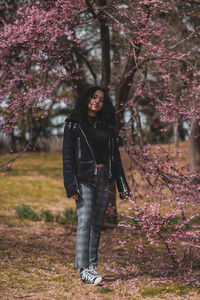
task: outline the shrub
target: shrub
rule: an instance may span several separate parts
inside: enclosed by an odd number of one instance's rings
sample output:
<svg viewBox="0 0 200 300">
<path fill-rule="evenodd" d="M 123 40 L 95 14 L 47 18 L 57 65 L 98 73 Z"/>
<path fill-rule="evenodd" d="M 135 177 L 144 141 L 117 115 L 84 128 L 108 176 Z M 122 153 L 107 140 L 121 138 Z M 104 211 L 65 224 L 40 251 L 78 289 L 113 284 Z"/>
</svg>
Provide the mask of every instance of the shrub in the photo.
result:
<svg viewBox="0 0 200 300">
<path fill-rule="evenodd" d="M 77 223 L 77 215 L 76 211 L 75 211 L 72 209 L 66 209 L 64 213 L 65 214 L 65 218 L 66 218 L 68 224 L 76 225 Z"/>
<path fill-rule="evenodd" d="M 77 223 L 77 216 L 76 211 L 75 211 L 72 209 L 66 209 L 61 216 L 61 214 L 58 214 L 56 217 L 56 222 L 60 224 L 67 224 L 76 225 Z"/>
<path fill-rule="evenodd" d="M 54 221 L 54 217 L 50 211 L 48 210 L 42 210 L 41 214 L 40 215 L 40 219 L 44 219 L 45 222 L 53 222 Z"/>
<path fill-rule="evenodd" d="M 17 213 L 20 218 L 24 218 L 36 221 L 37 220 L 39 219 L 37 213 L 28 205 L 20 204 L 22 205 L 17 206 L 16 211 Z"/>
</svg>

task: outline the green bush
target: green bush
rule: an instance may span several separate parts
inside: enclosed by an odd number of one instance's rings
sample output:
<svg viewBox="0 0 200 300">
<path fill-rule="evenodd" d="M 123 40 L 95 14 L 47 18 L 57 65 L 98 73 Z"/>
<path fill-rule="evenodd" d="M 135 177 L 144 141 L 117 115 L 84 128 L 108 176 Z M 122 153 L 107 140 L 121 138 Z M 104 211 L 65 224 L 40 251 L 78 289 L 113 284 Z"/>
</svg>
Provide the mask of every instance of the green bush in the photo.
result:
<svg viewBox="0 0 200 300">
<path fill-rule="evenodd" d="M 66 220 L 64 216 L 60 214 L 58 214 L 57 216 L 56 214 L 55 220 L 57 223 L 62 224 L 66 224 Z"/>
<path fill-rule="evenodd" d="M 77 223 L 77 215 L 76 211 L 71 208 L 72 209 L 67 209 L 62 213 L 64 214 L 58 214 L 56 217 L 56 222 L 60 224 L 67 224 L 76 225 Z"/>
<path fill-rule="evenodd" d="M 19 217 L 22 218 L 33 220 L 35 221 L 39 219 L 37 213 L 28 205 L 20 204 L 22 205 L 20 205 L 16 207 L 16 211 Z"/>
<path fill-rule="evenodd" d="M 53 222 L 54 221 L 54 217 L 50 211 L 48 210 L 42 210 L 41 214 L 40 215 L 40 219 L 44 219 L 45 222 Z"/>
<path fill-rule="evenodd" d="M 67 224 L 76 225 L 77 223 L 77 215 L 76 211 L 71 208 L 70 209 L 66 209 L 62 214 L 58 214 L 58 215 L 54 217 L 54 215 L 48 210 L 42 210 L 40 214 L 39 215 L 28 205 L 23 204 L 18 206 L 17 205 L 16 211 L 19 217 L 22 218 L 32 220 L 34 221 L 39 220 L 43 220 L 46 222 L 52 222 L 55 220 L 57 223 L 62 224 Z"/>
<path fill-rule="evenodd" d="M 68 224 L 76 225 L 78 220 L 77 219 L 77 214 L 75 210 L 71 209 L 66 209 L 64 213 L 66 219 Z"/>
</svg>

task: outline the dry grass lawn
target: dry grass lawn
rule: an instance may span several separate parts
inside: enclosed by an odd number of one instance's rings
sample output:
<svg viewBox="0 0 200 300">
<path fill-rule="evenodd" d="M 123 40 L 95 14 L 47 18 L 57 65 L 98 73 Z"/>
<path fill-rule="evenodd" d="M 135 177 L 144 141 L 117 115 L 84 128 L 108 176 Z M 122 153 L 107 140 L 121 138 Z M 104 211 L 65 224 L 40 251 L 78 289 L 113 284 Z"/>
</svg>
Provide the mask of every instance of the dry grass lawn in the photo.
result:
<svg viewBox="0 0 200 300">
<path fill-rule="evenodd" d="M 74 265 L 76 226 L 54 222 L 34 221 L 19 218 L 16 213 L 16 207 L 21 204 L 30 205 L 37 213 L 43 209 L 51 211 L 53 215 L 63 212 L 67 208 L 75 209 L 74 200 L 66 198 L 63 186 L 61 154 L 27 153 L 14 163 L 12 170 L 0 174 L 0 291 L 0 299 L 8 300 L 17 299 L 62 299 L 128 299 L 132 300 L 147 299 L 200 299 L 199 274 L 200 265 L 193 268 L 183 266 L 178 270 L 173 268 L 165 248 L 161 245 L 157 247 L 148 244 L 143 236 L 139 236 L 134 230 L 124 229 L 119 227 L 107 228 L 102 232 L 102 236 L 99 254 L 99 271 L 105 274 L 105 280 L 98 286 L 92 286 L 84 284 L 80 281 L 78 273 Z M 179 146 L 182 152 L 179 156 L 179 166 L 188 163 L 187 142 Z M 134 242 L 142 238 L 145 245 L 144 251 L 138 253 Z M 127 204 L 117 199 L 119 214 L 127 209 Z M 173 159 L 175 147 L 166 145 L 165 149 L 169 151 Z M 0 163 L 13 156 L 3 154 L 0 158 Z M 126 168 L 130 163 L 122 151 L 123 160 Z M 126 241 L 125 246 L 118 242 Z"/>
</svg>

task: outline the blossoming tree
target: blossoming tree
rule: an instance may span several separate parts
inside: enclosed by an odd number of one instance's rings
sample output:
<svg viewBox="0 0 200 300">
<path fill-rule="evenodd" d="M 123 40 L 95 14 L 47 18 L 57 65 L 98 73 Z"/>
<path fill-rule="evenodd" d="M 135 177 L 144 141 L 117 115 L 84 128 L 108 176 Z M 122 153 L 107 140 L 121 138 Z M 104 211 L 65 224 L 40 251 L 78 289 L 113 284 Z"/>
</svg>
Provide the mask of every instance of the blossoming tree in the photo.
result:
<svg viewBox="0 0 200 300">
<path fill-rule="evenodd" d="M 120 225 L 134 228 L 145 234 L 149 241 L 155 244 L 164 243 L 174 265 L 181 261 L 181 255 L 176 256 L 171 249 L 171 245 L 182 245 L 182 258 L 192 256 L 199 247 L 199 225 L 196 221 L 199 214 L 197 210 L 200 199 L 200 181 L 199 176 L 200 162 L 199 133 L 200 135 L 199 63 L 197 59 L 199 52 L 199 1 L 188 1 L 140 0 L 136 1 L 86 0 L 75 1 L 69 0 L 57 0 L 19 1 L 12 0 L 1 4 L 0 64 L 1 68 L 0 96 L 1 110 L 1 130 L 8 134 L 12 132 L 22 118 L 31 124 L 33 119 L 39 118 L 37 112 L 38 106 L 43 112 L 41 117 L 49 112 L 45 110 L 45 102 L 49 99 L 53 101 L 64 101 L 68 106 L 71 102 L 72 98 L 61 97 L 57 91 L 65 89 L 71 91 L 74 99 L 78 97 L 87 85 L 92 83 L 107 86 L 114 95 L 119 127 L 119 134 L 122 138 L 127 152 L 132 162 L 129 181 L 132 182 L 133 198 L 128 199 L 131 213 L 127 216 L 128 220 Z M 190 137 L 191 169 L 187 168 L 179 169 L 175 161 L 170 161 L 167 154 L 158 147 L 157 152 L 162 151 L 162 156 L 152 152 L 149 146 L 144 143 L 141 114 L 153 115 L 156 111 L 163 124 L 162 132 L 165 133 L 170 125 L 176 127 L 179 122 L 187 122 L 191 129 Z M 125 110 L 131 115 L 129 122 L 121 124 Z M 134 169 L 140 173 L 140 181 L 136 181 L 132 175 Z M 191 214 L 186 214 L 187 207 L 191 207 Z M 170 226 L 170 234 L 164 233 Z M 142 197 L 143 204 L 139 205 Z M 131 128 L 134 122 L 135 129 Z"/>
</svg>

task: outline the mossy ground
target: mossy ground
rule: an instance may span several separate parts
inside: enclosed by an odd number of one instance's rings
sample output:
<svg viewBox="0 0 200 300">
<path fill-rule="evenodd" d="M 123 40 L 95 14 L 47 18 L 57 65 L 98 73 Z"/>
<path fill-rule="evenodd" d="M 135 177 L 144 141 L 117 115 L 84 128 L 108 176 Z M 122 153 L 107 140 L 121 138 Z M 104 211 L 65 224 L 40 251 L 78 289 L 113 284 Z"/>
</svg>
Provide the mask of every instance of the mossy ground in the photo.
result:
<svg viewBox="0 0 200 300">
<path fill-rule="evenodd" d="M 199 276 L 199 265 L 192 269 L 183 265 L 179 270 L 174 269 L 163 245 L 156 247 L 145 243 L 144 237 L 139 236 L 137 232 L 117 227 L 105 229 L 102 233 L 99 255 L 99 271 L 106 275 L 105 279 L 100 286 L 92 286 L 84 284 L 80 281 L 78 272 L 74 267 L 76 225 L 60 224 L 56 222 L 34 221 L 19 218 L 16 213 L 16 207 L 21 204 L 29 205 L 37 212 L 44 210 L 50 210 L 53 215 L 60 214 L 67 208 L 75 208 L 74 201 L 66 198 L 63 186 L 61 154 L 37 154 L 27 153 L 16 161 L 11 170 L 0 174 L 0 295 L 0 299 L 10 300 L 19 298 L 30 299 L 120 299 L 140 300 L 145 299 L 200 299 L 200 290 L 196 283 Z M 137 239 L 143 239 L 145 246 L 144 251 L 138 252 L 135 247 Z M 126 211 L 126 204 L 117 199 L 119 212 Z M 0 163 L 11 157 L 5 155 L 0 157 Z M 125 247 L 119 244 L 119 240 L 126 241 Z"/>
</svg>

